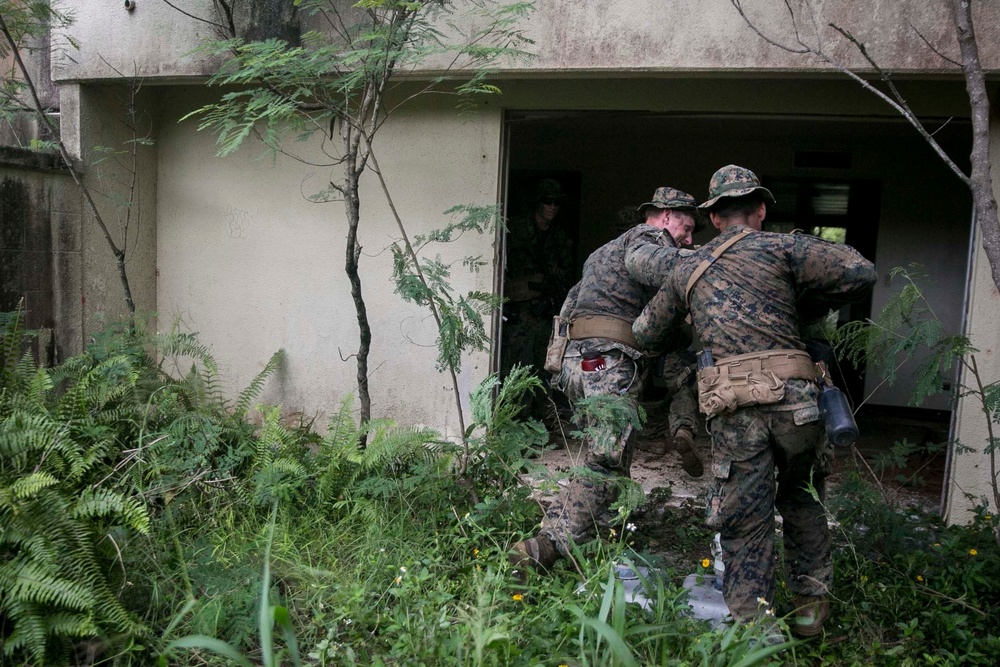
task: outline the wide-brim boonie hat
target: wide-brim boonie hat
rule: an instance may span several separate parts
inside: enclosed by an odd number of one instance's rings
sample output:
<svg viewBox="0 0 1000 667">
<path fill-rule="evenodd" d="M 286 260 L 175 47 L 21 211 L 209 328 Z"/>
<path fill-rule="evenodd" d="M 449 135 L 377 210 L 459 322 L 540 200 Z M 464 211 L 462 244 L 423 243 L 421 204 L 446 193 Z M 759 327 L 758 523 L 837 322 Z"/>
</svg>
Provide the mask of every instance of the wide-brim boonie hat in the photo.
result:
<svg viewBox="0 0 1000 667">
<path fill-rule="evenodd" d="M 636 209 L 640 212 L 644 212 L 646 208 L 651 206 L 662 209 L 685 209 L 696 210 L 698 206 L 697 200 L 692 195 L 676 189 L 668 187 L 659 187 L 654 193 L 652 200 L 641 205 Z"/>
<path fill-rule="evenodd" d="M 641 205 L 636 210 L 643 214 L 648 207 L 655 207 L 661 209 L 668 209 L 684 211 L 694 215 L 695 221 L 695 231 L 700 231 L 704 226 L 704 220 L 695 197 L 687 193 L 674 188 L 666 187 L 659 187 L 654 193 L 652 200 Z"/>
<path fill-rule="evenodd" d="M 697 207 L 703 211 L 712 208 L 721 198 L 746 196 L 759 190 L 768 204 L 775 204 L 775 199 L 772 193 L 761 185 L 759 178 L 750 170 L 736 165 L 728 165 L 717 170 L 710 180 L 709 193 L 709 199 Z"/>
</svg>

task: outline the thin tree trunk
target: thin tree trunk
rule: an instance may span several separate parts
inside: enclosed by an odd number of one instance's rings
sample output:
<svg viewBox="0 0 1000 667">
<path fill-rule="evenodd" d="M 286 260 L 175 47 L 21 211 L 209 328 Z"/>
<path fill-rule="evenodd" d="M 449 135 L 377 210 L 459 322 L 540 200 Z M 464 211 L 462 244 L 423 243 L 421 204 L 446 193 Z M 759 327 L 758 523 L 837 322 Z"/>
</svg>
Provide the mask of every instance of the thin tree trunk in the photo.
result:
<svg viewBox="0 0 1000 667">
<path fill-rule="evenodd" d="M 359 348 L 356 356 L 358 393 L 361 408 L 360 419 L 361 424 L 366 424 L 371 418 L 371 401 L 368 382 L 368 360 L 372 336 L 362 291 L 362 285 L 359 273 L 359 263 L 361 248 L 357 237 L 360 218 L 360 207 L 358 175 L 354 169 L 352 159 L 344 162 L 346 175 L 344 193 L 344 199 L 348 225 L 346 248 L 345 268 L 351 287 L 351 293 L 355 306 L 359 330 Z M 367 437 L 362 437 L 361 445 L 365 444 Z"/>
<path fill-rule="evenodd" d="M 997 203 L 993 193 L 990 160 L 990 105 L 973 26 L 971 10 L 971 0 L 951 0 L 962 59 L 962 67 L 970 103 L 973 137 L 971 156 L 970 188 L 975 209 L 975 218 L 982 236 L 983 247 L 989 260 L 993 282 L 1000 290 L 1000 225 L 997 218 L 998 210 Z"/>
</svg>

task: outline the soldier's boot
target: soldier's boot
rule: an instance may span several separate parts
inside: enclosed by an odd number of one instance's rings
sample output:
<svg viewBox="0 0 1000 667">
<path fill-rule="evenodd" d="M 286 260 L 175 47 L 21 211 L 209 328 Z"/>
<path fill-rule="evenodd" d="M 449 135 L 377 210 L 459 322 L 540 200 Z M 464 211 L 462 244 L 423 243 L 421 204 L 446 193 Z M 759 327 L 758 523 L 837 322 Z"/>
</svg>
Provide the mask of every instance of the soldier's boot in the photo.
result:
<svg viewBox="0 0 1000 667">
<path fill-rule="evenodd" d="M 793 635 L 800 638 L 809 638 L 817 636 L 822 632 L 824 623 L 830 616 L 829 602 L 825 595 L 817 596 L 810 596 L 800 595 L 795 598 L 790 629 Z"/>
<path fill-rule="evenodd" d="M 552 540 L 543 534 L 539 536 L 520 541 L 513 546 L 508 558 L 513 568 L 512 574 L 523 583 L 525 576 L 525 568 L 530 567 L 545 571 L 549 570 L 557 561 L 561 557 Z"/>
<path fill-rule="evenodd" d="M 675 446 L 681 457 L 682 467 L 687 474 L 695 478 L 700 478 L 704 472 L 704 465 L 700 455 L 694 445 L 694 441 L 693 434 L 686 429 L 681 428 L 674 436 L 673 441 Z"/>
</svg>

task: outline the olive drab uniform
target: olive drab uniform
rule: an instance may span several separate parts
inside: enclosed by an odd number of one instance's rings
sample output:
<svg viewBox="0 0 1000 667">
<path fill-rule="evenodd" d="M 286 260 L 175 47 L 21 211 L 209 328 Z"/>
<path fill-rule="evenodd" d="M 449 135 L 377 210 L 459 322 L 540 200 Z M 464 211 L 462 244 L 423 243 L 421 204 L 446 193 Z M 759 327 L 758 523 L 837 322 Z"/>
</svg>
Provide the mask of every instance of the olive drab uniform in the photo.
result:
<svg viewBox="0 0 1000 667">
<path fill-rule="evenodd" d="M 631 323 L 657 290 L 677 248 L 671 234 L 641 222 L 591 254 L 584 265 L 581 279 L 569 292 L 559 315 L 568 322 L 569 340 L 562 358 L 562 366 L 552 383 L 572 401 L 599 395 L 614 395 L 626 398 L 634 412 L 643 382 L 643 353 L 632 338 Z M 581 542 L 593 536 L 595 527 L 606 513 L 615 496 L 614 477 L 629 478 L 635 435 L 632 425 L 619 430 L 597 424 L 589 424 L 585 465 L 597 475 L 573 477 L 546 509 L 540 532 L 554 543 L 559 551 L 565 555 L 570 542 Z M 660 207 L 693 208 L 696 202 L 690 195 L 668 188 L 659 188 L 653 202 Z M 682 423 L 694 422 L 696 416 L 693 411 Z"/>
<path fill-rule="evenodd" d="M 775 572 L 774 554 L 775 506 L 783 517 L 784 553 L 789 588 L 800 596 L 826 596 L 833 577 L 827 522 L 821 502 L 833 455 L 817 408 L 816 368 L 809 360 L 799 333 L 804 312 L 815 318 L 845 303 L 862 299 L 873 287 L 876 277 L 873 265 L 852 248 L 805 235 L 756 232 L 736 224 L 696 251 L 678 254 L 672 274 L 634 323 L 633 331 L 639 345 L 651 350 L 690 313 L 695 331 L 716 360 L 714 368 L 699 372 L 700 404 L 710 415 L 713 485 L 707 505 L 707 524 L 720 532 L 725 568 L 723 595 L 734 618 L 747 619 L 761 612 L 760 600 L 773 601 Z M 689 279 L 712 252 L 737 235 L 740 239 L 713 262 L 688 289 Z M 741 377 L 751 396 L 749 403 L 727 386 L 712 384 L 725 374 L 736 385 Z M 810 482 L 819 494 L 817 499 L 806 489 Z M 738 355 L 749 355 L 748 360 L 731 360 Z M 781 350 L 772 357 L 759 353 Z M 754 404 L 762 395 L 767 405 Z"/>
</svg>

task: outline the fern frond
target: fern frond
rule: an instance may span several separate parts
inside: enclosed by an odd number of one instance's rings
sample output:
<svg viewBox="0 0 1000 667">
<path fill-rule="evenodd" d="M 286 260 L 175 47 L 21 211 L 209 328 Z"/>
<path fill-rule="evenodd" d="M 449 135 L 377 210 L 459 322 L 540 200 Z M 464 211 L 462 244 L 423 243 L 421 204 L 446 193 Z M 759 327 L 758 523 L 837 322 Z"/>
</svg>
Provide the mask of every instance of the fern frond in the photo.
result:
<svg viewBox="0 0 1000 667">
<path fill-rule="evenodd" d="M 149 534 L 149 518 L 145 507 L 136 498 L 127 498 L 117 493 L 107 489 L 84 490 L 77 498 L 70 511 L 71 517 L 79 519 L 101 517 L 111 515 L 121 518 L 125 525 L 142 534 Z"/>
<path fill-rule="evenodd" d="M 242 391 L 237 399 L 234 409 L 235 415 L 241 418 L 246 414 L 252 402 L 256 400 L 259 396 L 267 379 L 276 372 L 284 358 L 284 349 L 279 349 L 269 360 L 262 371 L 256 375 L 247 388 Z"/>
<path fill-rule="evenodd" d="M 18 479 L 10 486 L 10 492 L 13 497 L 17 499 L 25 499 L 35 495 L 41 490 L 52 486 L 58 483 L 57 479 L 48 473 L 39 471 Z"/>
</svg>

